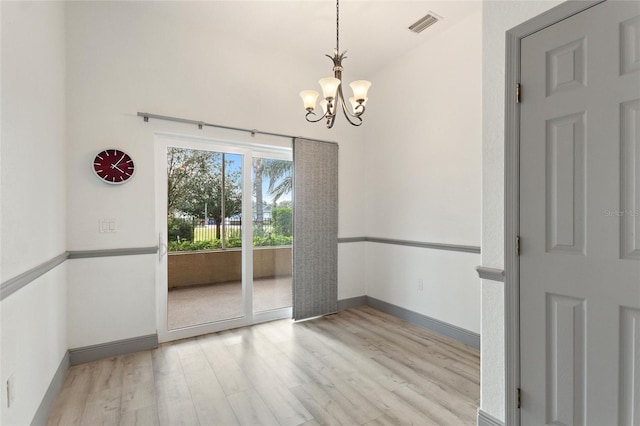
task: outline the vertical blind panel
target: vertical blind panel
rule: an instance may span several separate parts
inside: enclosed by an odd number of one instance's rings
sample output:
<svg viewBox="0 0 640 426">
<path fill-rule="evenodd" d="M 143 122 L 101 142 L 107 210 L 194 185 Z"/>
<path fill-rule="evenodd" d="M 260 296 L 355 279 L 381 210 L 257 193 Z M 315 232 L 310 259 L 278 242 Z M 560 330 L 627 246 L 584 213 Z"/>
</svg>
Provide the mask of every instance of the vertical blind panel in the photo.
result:
<svg viewBox="0 0 640 426">
<path fill-rule="evenodd" d="M 334 143 L 326 143 L 296 138 L 293 143 L 294 173 L 294 214 L 293 237 L 293 319 L 298 320 L 337 312 L 338 200 L 338 145 Z"/>
</svg>

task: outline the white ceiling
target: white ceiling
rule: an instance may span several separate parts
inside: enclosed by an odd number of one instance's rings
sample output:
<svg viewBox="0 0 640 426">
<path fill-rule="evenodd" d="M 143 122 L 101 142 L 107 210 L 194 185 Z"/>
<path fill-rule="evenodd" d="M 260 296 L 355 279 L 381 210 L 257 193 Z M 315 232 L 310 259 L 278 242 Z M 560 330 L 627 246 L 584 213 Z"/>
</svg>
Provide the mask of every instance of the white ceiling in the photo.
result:
<svg viewBox="0 0 640 426">
<path fill-rule="evenodd" d="M 341 0 L 340 5 L 340 51 L 348 50 L 347 59 L 343 62 L 345 80 L 368 79 L 381 67 L 413 49 L 426 40 L 435 36 L 472 14 L 481 10 L 481 0 L 466 1 L 448 0 L 433 1 L 421 0 L 410 1 L 394 0 Z M 211 24 L 232 37 L 272 51 L 278 51 L 291 55 L 314 66 L 327 68 L 327 76 L 331 74 L 332 61 L 323 55 L 332 53 L 336 43 L 335 0 L 296 0 L 281 1 L 259 0 L 216 1 L 216 16 L 212 16 Z M 410 31 L 408 27 L 430 11 L 444 18 L 418 35 Z"/>
</svg>

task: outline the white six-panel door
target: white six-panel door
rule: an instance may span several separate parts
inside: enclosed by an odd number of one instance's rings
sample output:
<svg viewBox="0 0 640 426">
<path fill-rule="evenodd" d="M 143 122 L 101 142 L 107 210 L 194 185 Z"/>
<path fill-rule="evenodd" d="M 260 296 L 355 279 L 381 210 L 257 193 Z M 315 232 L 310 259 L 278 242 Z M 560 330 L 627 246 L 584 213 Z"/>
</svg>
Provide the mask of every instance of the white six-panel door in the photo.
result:
<svg viewBox="0 0 640 426">
<path fill-rule="evenodd" d="M 521 420 L 523 425 L 640 425 L 640 2 L 610 0 L 523 39 L 521 44 L 520 197 L 520 299 L 521 379 L 522 397 Z"/>
</svg>

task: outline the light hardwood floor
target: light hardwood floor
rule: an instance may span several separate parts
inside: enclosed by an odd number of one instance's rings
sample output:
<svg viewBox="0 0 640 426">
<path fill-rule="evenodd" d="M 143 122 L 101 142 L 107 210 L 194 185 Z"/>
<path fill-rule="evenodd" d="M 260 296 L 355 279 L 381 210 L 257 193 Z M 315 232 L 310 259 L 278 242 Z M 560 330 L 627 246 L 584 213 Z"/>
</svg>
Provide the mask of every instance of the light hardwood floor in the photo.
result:
<svg viewBox="0 0 640 426">
<path fill-rule="evenodd" d="M 475 425 L 479 396 L 479 352 L 474 349 L 369 307 L 359 307 L 333 315 L 299 323 L 282 320 L 165 344 L 155 350 L 117 357 L 72 367 L 49 416 L 49 425 L 292 425 Z"/>
</svg>

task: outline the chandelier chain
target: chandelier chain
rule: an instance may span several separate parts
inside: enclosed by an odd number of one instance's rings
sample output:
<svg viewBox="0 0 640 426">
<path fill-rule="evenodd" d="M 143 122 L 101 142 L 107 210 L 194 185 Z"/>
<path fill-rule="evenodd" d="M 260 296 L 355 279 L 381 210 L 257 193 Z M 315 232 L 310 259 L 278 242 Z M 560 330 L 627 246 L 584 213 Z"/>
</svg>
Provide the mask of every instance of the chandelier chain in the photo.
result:
<svg viewBox="0 0 640 426">
<path fill-rule="evenodd" d="M 339 48 L 339 0 L 336 0 L 336 51 L 338 54 L 340 53 Z"/>
</svg>

